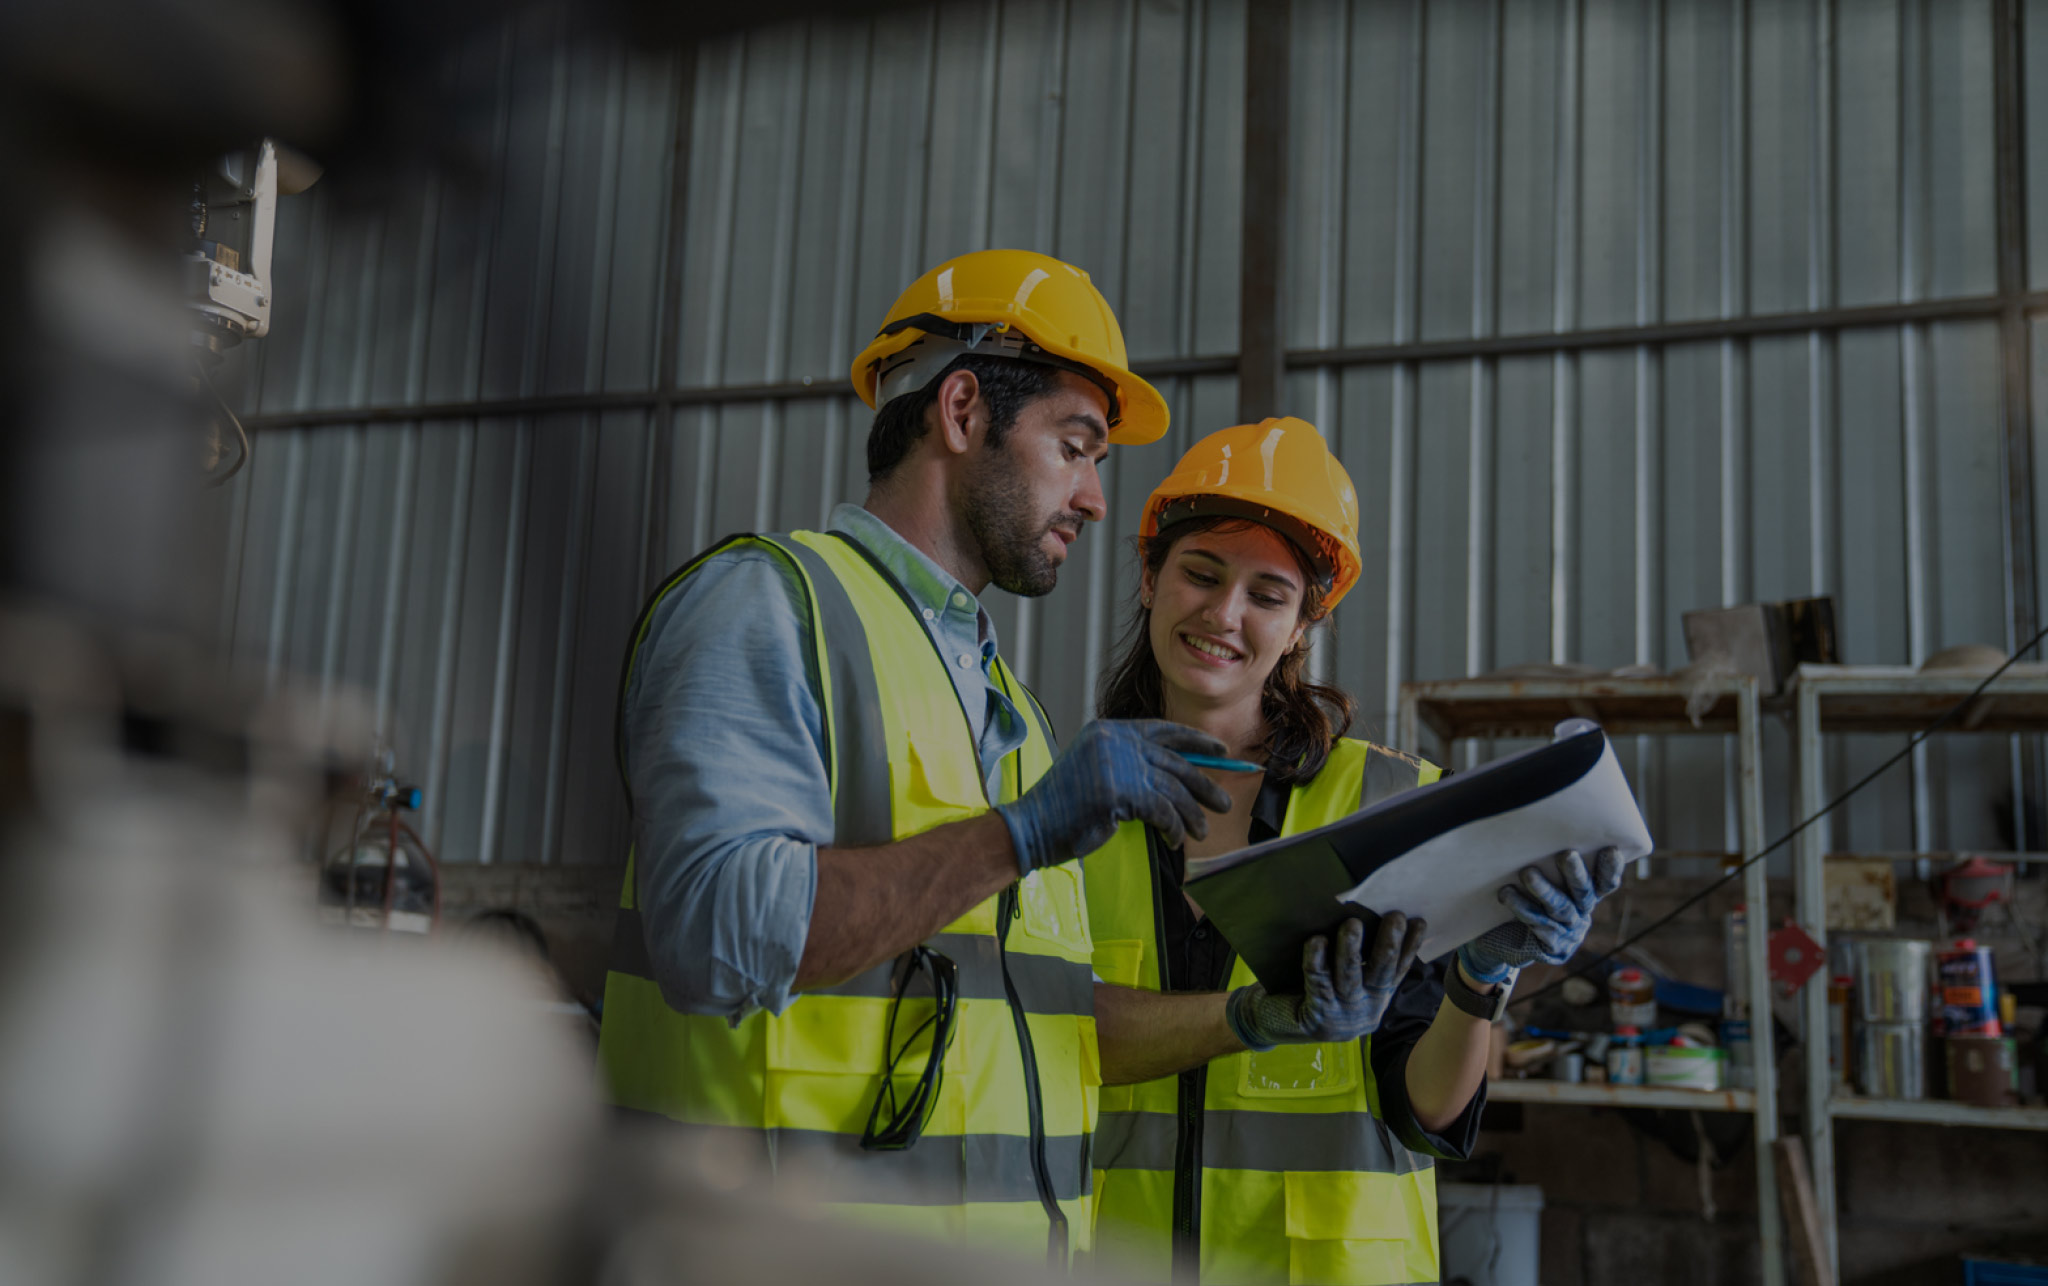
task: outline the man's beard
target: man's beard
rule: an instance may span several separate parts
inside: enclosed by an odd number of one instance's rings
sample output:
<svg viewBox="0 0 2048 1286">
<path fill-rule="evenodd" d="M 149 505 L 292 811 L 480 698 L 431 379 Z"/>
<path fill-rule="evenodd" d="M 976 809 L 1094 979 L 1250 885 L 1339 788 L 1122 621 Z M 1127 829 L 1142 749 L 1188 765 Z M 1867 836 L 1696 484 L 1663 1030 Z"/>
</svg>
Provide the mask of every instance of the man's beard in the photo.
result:
<svg viewBox="0 0 2048 1286">
<path fill-rule="evenodd" d="M 1042 545 L 1044 536 L 1058 524 L 1078 529 L 1083 518 L 1077 514 L 1042 514 L 1034 510 L 1027 488 L 1003 469 L 1001 451 L 987 455 L 965 500 L 963 515 L 992 583 L 1002 590 L 1025 597 L 1044 596 L 1056 586 L 1058 567 Z"/>
</svg>

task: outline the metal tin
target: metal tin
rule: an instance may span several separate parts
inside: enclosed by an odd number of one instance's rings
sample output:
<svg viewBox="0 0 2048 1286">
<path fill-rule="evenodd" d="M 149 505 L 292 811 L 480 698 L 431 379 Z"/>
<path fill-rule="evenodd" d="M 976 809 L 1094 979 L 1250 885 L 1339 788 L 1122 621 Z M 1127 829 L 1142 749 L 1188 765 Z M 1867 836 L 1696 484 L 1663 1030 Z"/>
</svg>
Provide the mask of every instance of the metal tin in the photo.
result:
<svg viewBox="0 0 2048 1286">
<path fill-rule="evenodd" d="M 1919 939 L 1862 939 L 1857 941 L 1855 998 L 1859 1020 L 1866 1023 L 1891 1024 L 1925 1022 L 1929 1011 L 1929 966 L 1932 956 L 1932 943 Z"/>
<path fill-rule="evenodd" d="M 1966 939 L 1935 955 L 1940 999 L 1937 1030 L 1951 1036 L 1974 1034 L 1994 1036 L 2002 1035 L 1991 949 Z"/>
<path fill-rule="evenodd" d="M 1959 1102 L 1992 1107 L 2017 1105 L 2019 1088 L 2017 1043 L 2013 1038 L 1984 1034 L 1949 1035 L 1945 1041 L 1947 1083 L 1950 1097 Z"/>
<path fill-rule="evenodd" d="M 1585 1058 L 1581 1052 L 1575 1050 L 1561 1055 L 1553 1062 L 1551 1073 L 1553 1080 L 1570 1083 L 1580 1083 L 1584 1080 Z"/>
<path fill-rule="evenodd" d="M 1917 1100 L 1926 1098 L 1925 1061 L 1925 1029 L 1923 1023 L 1890 1023 L 1864 1022 L 1857 1030 L 1857 1083 L 1863 1095 L 1878 1098 Z"/>
<path fill-rule="evenodd" d="M 1608 1083 L 1620 1085 L 1640 1085 L 1644 1083 L 1644 1050 L 1639 1044 L 1618 1042 L 1610 1043 L 1606 1053 L 1605 1063 Z"/>
</svg>

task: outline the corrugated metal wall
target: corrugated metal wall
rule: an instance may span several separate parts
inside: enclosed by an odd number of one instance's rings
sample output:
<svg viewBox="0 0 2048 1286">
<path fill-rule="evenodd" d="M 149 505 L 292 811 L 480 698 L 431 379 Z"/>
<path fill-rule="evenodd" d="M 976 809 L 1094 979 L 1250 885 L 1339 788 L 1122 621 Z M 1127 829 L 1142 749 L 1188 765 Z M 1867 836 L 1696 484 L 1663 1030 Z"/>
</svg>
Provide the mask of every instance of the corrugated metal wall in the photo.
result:
<svg viewBox="0 0 2048 1286">
<path fill-rule="evenodd" d="M 619 653 L 642 592 L 664 570 L 726 531 L 815 524 L 833 499 L 861 495 L 865 407 L 823 394 L 902 285 L 938 258 L 989 245 L 1030 245 L 1085 266 L 1112 299 L 1139 361 L 1232 356 L 1237 345 L 1245 11 L 1243 0 L 1007 0 L 762 32 L 707 47 L 679 66 L 509 37 L 498 57 L 500 185 L 486 192 L 439 188 L 368 226 L 338 217 L 330 190 L 283 203 L 278 322 L 246 369 L 246 405 L 259 414 L 438 404 L 437 418 L 268 431 L 240 484 L 222 633 L 240 660 L 370 690 L 404 766 L 427 785 L 429 837 L 446 860 L 608 861 L 624 847 L 608 745 Z M 1682 664 L 1681 610 L 1822 591 L 1839 596 L 1848 660 L 1908 663 L 1951 643 L 2007 639 L 1998 327 L 1980 319 L 1574 352 L 1398 361 L 1338 349 L 1990 294 L 1997 287 L 1990 2 L 1476 0 L 1382 3 L 1295 0 L 1287 284 L 1291 409 L 1324 427 L 1361 486 L 1367 570 L 1317 657 L 1383 729 L 1396 683 L 1534 660 Z M 1105 477 L 1115 531 L 1090 533 L 1051 597 L 995 605 L 1005 647 L 1065 728 L 1077 725 L 1134 583 L 1126 544 L 1144 495 L 1191 438 L 1235 419 L 1234 376 L 1163 377 L 1176 425 L 1165 443 L 1116 452 Z M 2007 742 L 1976 739 L 1929 755 L 1925 808 L 1890 790 L 1835 829 L 1841 845 L 1990 844 L 1989 783 L 2011 780 Z M 1667 847 L 1729 847 L 1723 746 L 1654 748 L 1638 769 Z M 591 394 L 574 409 L 463 419 L 445 404 Z M 2048 64 L 2048 2 L 2028 15 L 2027 69 Z M 1875 737 L 1843 751 L 1844 772 L 1897 744 Z M 2048 130 L 2029 130 L 2031 174 L 2048 176 Z M 2030 227 L 2048 220 L 2047 191 L 2028 202 Z"/>
</svg>

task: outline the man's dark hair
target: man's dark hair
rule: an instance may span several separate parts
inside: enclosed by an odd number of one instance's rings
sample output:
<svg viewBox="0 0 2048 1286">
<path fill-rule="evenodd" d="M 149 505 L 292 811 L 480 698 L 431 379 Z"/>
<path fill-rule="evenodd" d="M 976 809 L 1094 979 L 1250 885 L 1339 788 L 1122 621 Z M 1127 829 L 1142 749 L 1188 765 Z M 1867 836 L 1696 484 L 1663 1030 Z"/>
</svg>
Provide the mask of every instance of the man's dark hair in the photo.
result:
<svg viewBox="0 0 2048 1286">
<path fill-rule="evenodd" d="M 867 440 L 867 455 L 870 483 L 878 481 L 890 473 L 927 431 L 927 411 L 934 405 L 941 382 L 956 370 L 972 371 L 979 383 L 980 395 L 988 410 L 988 446 L 998 449 L 1024 407 L 1060 388 L 1060 370 L 1040 363 L 980 355 L 964 355 L 956 359 L 921 390 L 899 396 L 878 409 Z"/>
</svg>

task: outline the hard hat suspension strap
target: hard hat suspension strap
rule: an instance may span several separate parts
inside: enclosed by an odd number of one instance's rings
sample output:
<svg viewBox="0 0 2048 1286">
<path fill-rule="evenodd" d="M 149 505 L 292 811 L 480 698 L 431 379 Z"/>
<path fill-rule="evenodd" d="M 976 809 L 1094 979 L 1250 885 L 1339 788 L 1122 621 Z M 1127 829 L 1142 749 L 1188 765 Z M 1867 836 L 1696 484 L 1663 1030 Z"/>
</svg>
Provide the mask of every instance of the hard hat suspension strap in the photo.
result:
<svg viewBox="0 0 2048 1286">
<path fill-rule="evenodd" d="M 906 347 L 873 363 L 877 376 L 875 403 L 877 409 L 898 397 L 923 390 L 960 356 L 979 355 L 1037 363 L 1077 374 L 1103 391 L 1108 401 L 1107 427 L 1114 429 L 1122 419 L 1116 385 L 1098 371 L 1081 363 L 1048 352 L 1014 328 L 1002 323 L 958 323 L 925 312 L 891 322 L 880 333 L 885 336 L 910 328 L 922 334 Z"/>
</svg>

